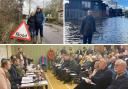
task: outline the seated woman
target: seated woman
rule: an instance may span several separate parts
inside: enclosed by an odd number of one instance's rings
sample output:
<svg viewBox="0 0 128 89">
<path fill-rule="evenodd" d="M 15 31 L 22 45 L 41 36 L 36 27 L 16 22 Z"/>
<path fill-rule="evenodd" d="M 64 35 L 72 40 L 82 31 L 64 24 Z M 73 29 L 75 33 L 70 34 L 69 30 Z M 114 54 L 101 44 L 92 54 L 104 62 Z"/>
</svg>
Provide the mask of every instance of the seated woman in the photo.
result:
<svg viewBox="0 0 128 89">
<path fill-rule="evenodd" d="M 10 69 L 11 65 L 10 61 L 7 59 L 2 59 L 1 62 L 0 75 L 0 89 L 11 89 L 11 85 L 9 79 L 8 70 Z"/>
<path fill-rule="evenodd" d="M 107 62 L 103 59 L 100 60 L 95 63 L 95 69 L 94 69 L 92 74 L 89 76 L 88 81 L 83 80 L 73 89 L 105 89 L 111 84 L 112 80 L 112 71 L 108 69 L 107 68 Z M 93 81 L 94 84 L 92 84 Z"/>
</svg>

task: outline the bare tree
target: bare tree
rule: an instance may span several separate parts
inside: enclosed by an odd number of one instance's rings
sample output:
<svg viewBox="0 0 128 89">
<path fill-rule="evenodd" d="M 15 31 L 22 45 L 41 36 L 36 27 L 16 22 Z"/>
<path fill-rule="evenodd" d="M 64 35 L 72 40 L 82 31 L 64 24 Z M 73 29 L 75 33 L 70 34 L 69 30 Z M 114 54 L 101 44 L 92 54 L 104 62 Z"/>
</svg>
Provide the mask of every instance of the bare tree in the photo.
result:
<svg viewBox="0 0 128 89">
<path fill-rule="evenodd" d="M 55 18 L 57 21 L 58 17 L 58 11 L 61 9 L 63 9 L 63 0 L 51 0 L 48 5 L 45 9 L 46 13 L 51 14 L 53 18 Z"/>
<path fill-rule="evenodd" d="M 2 37 L 2 33 L 7 32 L 11 32 L 9 31 L 13 29 L 12 28 L 8 28 L 10 24 L 14 23 L 14 24 L 18 22 L 19 20 L 19 14 L 21 17 L 22 12 L 21 14 L 21 8 L 22 8 L 20 4 L 21 4 L 20 1 L 21 0 L 0 0 L 0 34 L 1 32 L 0 36 L 0 40 Z"/>
</svg>

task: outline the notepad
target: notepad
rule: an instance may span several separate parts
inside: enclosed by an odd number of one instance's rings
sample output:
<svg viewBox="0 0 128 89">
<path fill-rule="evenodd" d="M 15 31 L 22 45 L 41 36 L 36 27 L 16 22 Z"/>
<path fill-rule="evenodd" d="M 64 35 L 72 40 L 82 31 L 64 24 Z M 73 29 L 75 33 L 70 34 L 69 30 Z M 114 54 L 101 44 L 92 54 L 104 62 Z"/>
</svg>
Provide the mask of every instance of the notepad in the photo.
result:
<svg viewBox="0 0 128 89">
<path fill-rule="evenodd" d="M 33 83 L 28 83 L 26 84 L 21 84 L 21 87 L 28 87 L 36 85 Z"/>
<path fill-rule="evenodd" d="M 22 77 L 22 82 L 20 83 L 32 83 L 33 81 L 33 77 L 32 76 L 28 76 L 26 77 Z"/>
<path fill-rule="evenodd" d="M 26 75 L 29 77 L 36 77 L 36 75 L 34 74 L 30 75 Z"/>
<path fill-rule="evenodd" d="M 26 73 L 26 75 L 34 75 L 34 73 Z"/>
</svg>

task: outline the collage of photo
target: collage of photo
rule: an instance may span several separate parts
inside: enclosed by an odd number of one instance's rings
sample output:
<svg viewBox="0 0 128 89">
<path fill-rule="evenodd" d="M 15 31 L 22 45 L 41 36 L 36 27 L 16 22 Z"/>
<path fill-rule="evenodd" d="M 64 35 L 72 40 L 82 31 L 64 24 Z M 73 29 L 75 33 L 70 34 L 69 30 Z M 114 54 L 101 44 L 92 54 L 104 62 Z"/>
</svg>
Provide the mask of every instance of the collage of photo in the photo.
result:
<svg viewBox="0 0 128 89">
<path fill-rule="evenodd" d="M 0 89 L 128 89 L 128 0 L 0 0 Z"/>
</svg>

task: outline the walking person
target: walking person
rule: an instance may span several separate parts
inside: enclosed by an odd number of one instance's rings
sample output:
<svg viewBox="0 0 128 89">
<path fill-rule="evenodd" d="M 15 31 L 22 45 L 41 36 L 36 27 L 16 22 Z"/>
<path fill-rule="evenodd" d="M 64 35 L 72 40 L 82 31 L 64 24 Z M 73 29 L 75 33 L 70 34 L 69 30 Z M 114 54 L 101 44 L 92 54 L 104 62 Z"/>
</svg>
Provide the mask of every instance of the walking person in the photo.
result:
<svg viewBox="0 0 128 89">
<path fill-rule="evenodd" d="M 35 13 L 33 11 L 28 19 L 27 23 L 29 26 L 29 30 L 31 34 L 31 36 L 33 40 L 34 44 L 35 42 L 35 38 L 34 40 L 35 36 L 35 31 L 36 33 L 35 24 Z"/>
<path fill-rule="evenodd" d="M 80 32 L 81 35 L 83 35 L 83 44 L 87 44 L 85 43 L 91 44 L 92 42 L 92 37 L 94 32 L 96 31 L 95 20 L 92 14 L 92 12 L 90 9 L 87 14 L 88 14 L 82 21 Z"/>
<path fill-rule="evenodd" d="M 43 23 L 45 19 L 44 14 L 42 11 L 42 9 L 38 6 L 36 11 L 35 18 L 36 22 L 35 20 L 36 24 L 36 43 L 38 43 L 38 35 L 40 29 L 40 41 L 42 44 L 43 38 Z"/>
</svg>

